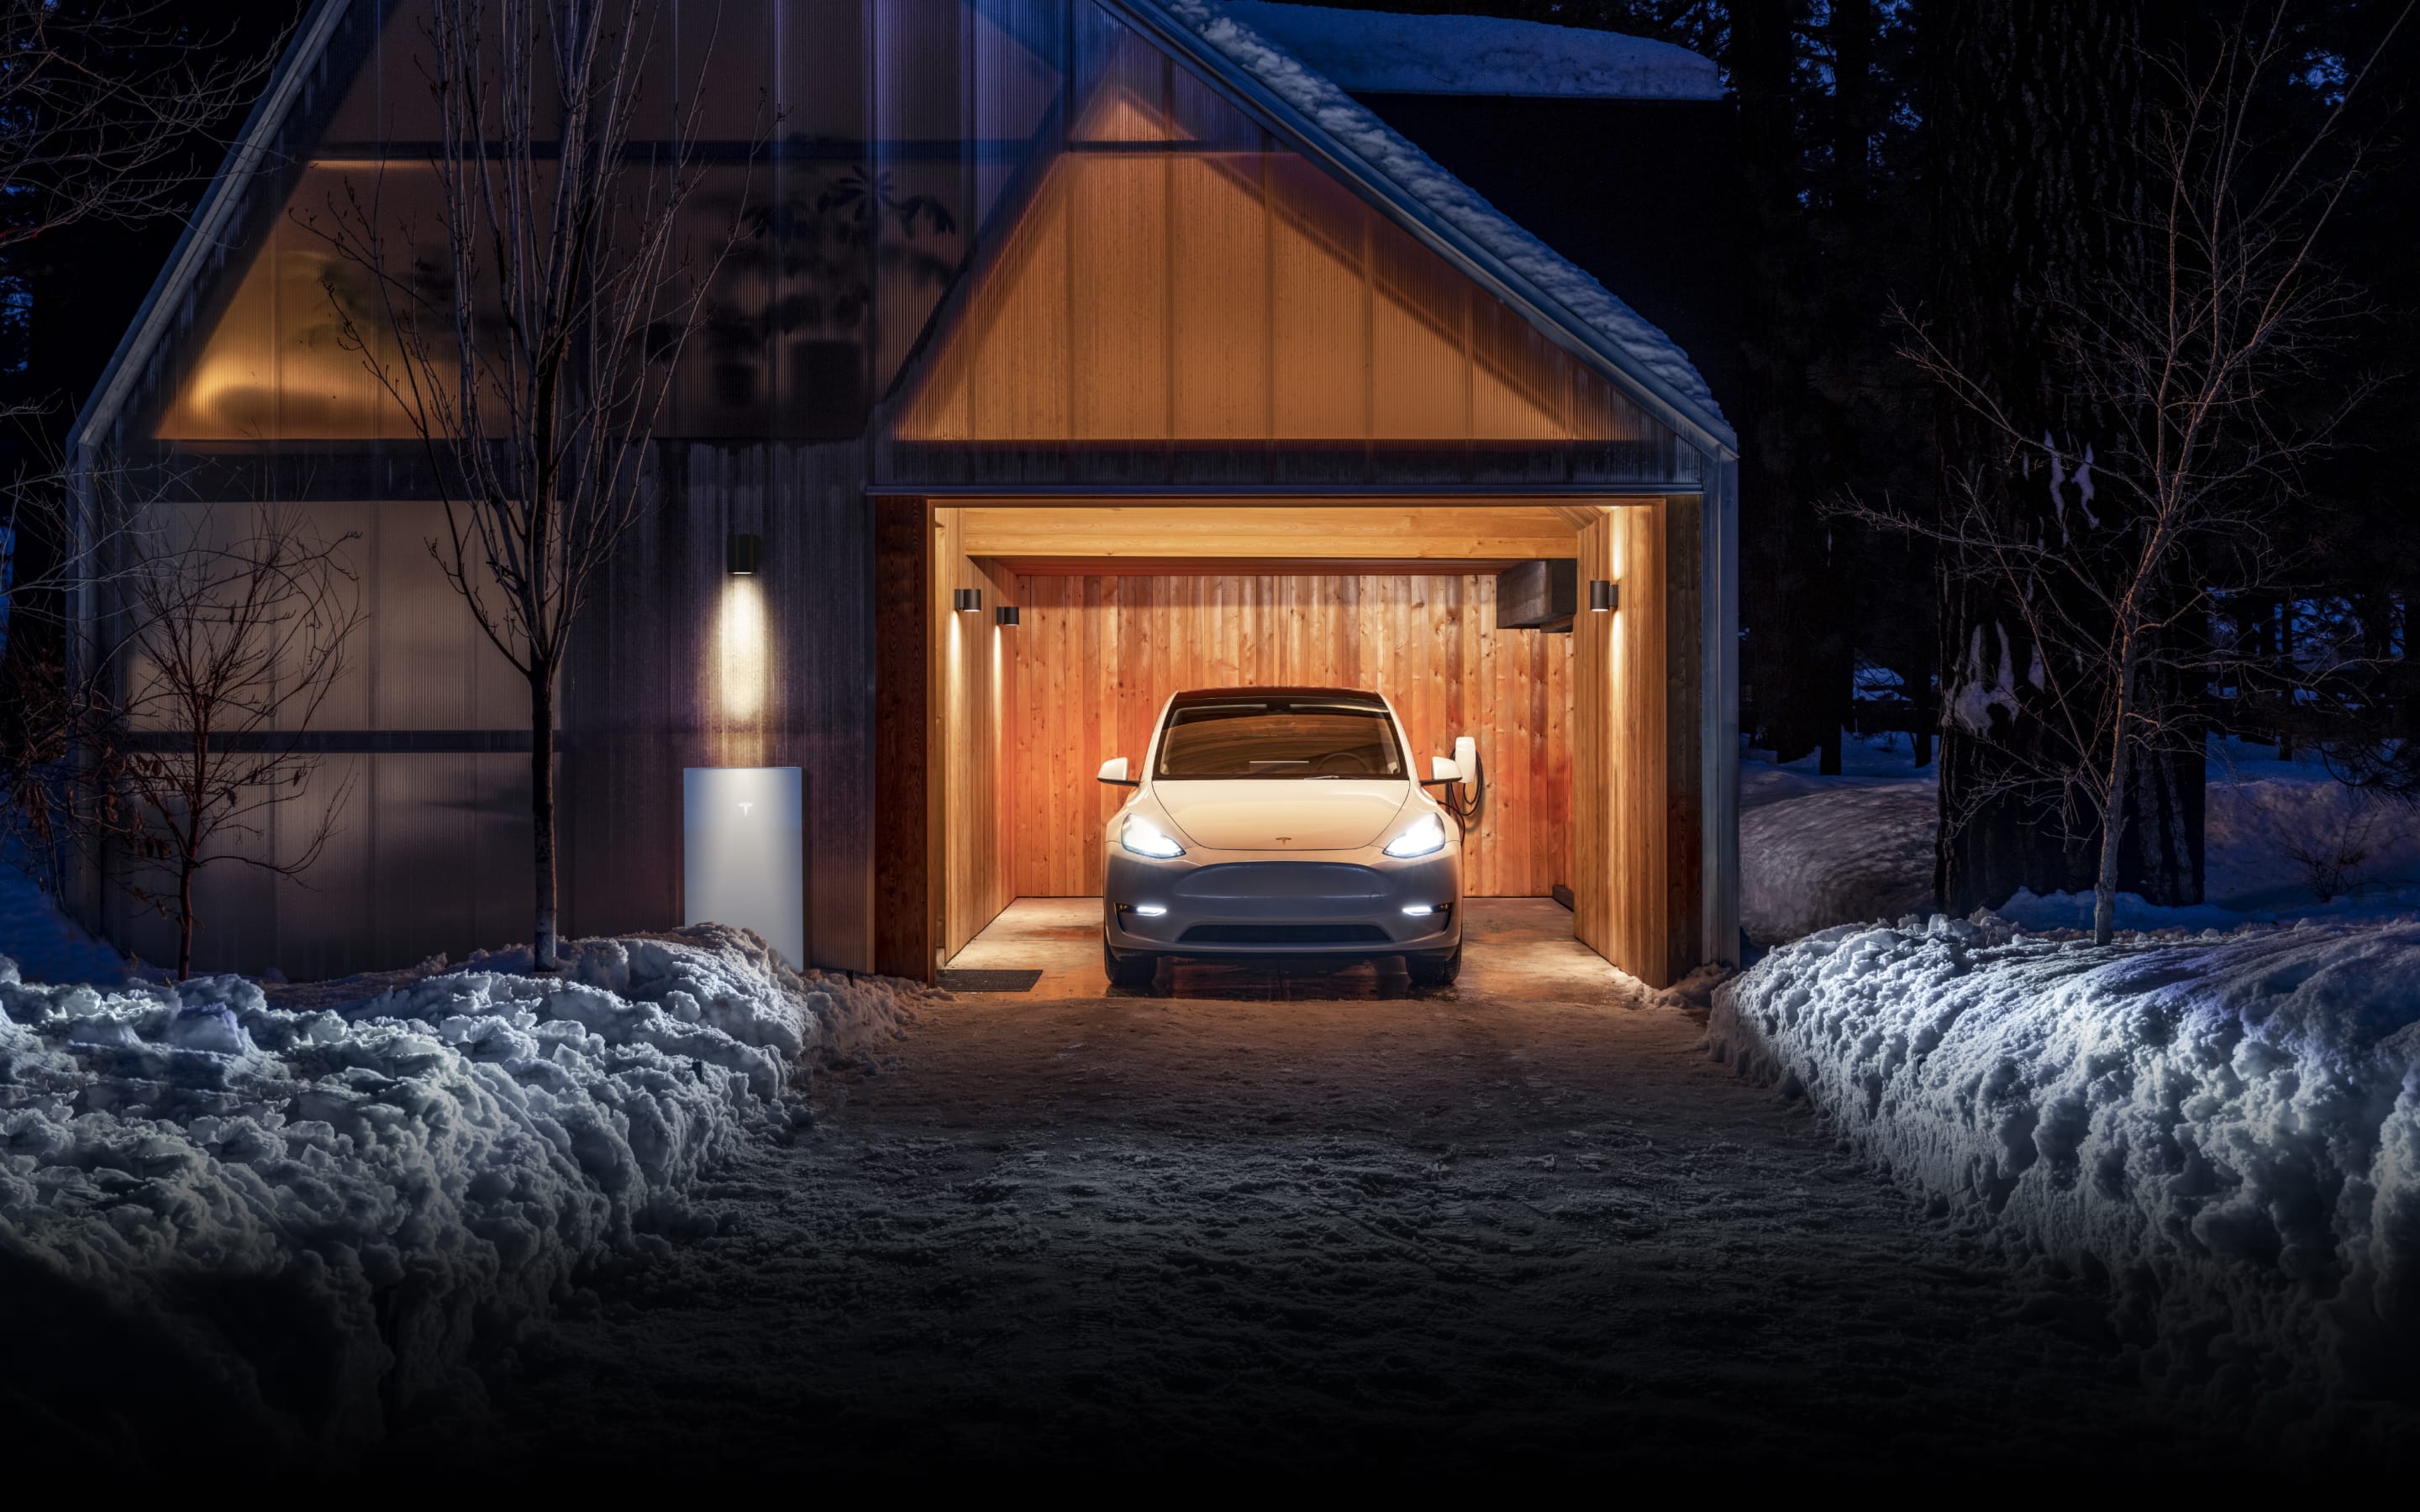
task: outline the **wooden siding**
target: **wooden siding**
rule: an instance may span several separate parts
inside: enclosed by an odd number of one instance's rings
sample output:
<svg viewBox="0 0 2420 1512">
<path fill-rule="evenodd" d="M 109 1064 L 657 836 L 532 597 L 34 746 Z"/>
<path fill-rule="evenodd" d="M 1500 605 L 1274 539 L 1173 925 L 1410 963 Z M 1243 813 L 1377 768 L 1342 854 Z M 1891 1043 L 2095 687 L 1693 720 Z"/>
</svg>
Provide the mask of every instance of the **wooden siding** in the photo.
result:
<svg viewBox="0 0 2420 1512">
<path fill-rule="evenodd" d="M 1016 897 L 1004 823 L 1015 797 L 1004 790 L 1016 641 L 1023 630 L 1002 630 L 995 614 L 1001 605 L 1016 602 L 1013 578 L 965 555 L 967 509 L 943 507 L 933 510 L 934 563 L 931 604 L 935 703 L 943 856 L 936 911 L 937 933 L 946 952 L 955 954 Z M 973 588 L 984 595 L 980 612 L 959 612 L 953 608 L 955 589 Z"/>
<path fill-rule="evenodd" d="M 989 506 L 966 508 L 963 549 L 970 556 L 1005 559 L 1019 570 L 1103 572 L 1126 560 L 1282 558 L 1295 560 L 1439 562 L 1471 572 L 1479 563 L 1497 564 L 1573 553 L 1574 526 L 1554 508 L 1546 505 L 1295 505 L 1286 507 L 1143 505 L 1084 508 Z"/>
<path fill-rule="evenodd" d="M 1419 759 L 1450 754 L 1458 733 L 1478 739 L 1489 783 L 1479 826 L 1468 840 L 1466 887 L 1473 895 L 1544 895 L 1564 878 L 1572 786 L 1568 756 L 1572 637 L 1495 629 L 1492 576 L 1019 576 L 1014 585 L 1024 624 L 1010 635 L 1014 689 L 1005 828 L 1016 896 L 1079 896 L 1099 890 L 1101 828 L 1126 795 L 1094 780 L 1101 761 L 1120 754 L 1140 764 L 1153 723 L 1171 692 L 1202 686 L 1302 684 L 1373 687 L 1396 701 Z"/>
<path fill-rule="evenodd" d="M 1620 586 L 1619 610 L 1610 614 L 1581 613 L 1575 622 L 1573 724 L 1575 931 L 1578 937 L 1616 964 L 1655 986 L 1667 985 L 1697 964 L 1699 931 L 1699 755 L 1696 635 L 1699 627 L 1696 513 L 1661 504 L 1612 510 L 1580 532 L 1580 579 L 1608 579 Z"/>
</svg>

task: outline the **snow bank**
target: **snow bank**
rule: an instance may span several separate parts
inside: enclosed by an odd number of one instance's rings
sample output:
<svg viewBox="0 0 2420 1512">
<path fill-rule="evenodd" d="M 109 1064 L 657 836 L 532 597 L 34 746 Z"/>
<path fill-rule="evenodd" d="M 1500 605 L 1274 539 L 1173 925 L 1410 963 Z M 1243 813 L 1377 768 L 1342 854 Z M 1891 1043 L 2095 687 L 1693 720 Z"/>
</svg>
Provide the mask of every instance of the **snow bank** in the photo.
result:
<svg viewBox="0 0 2420 1512">
<path fill-rule="evenodd" d="M 1347 90 L 1515 96 L 1714 100 L 1724 94 L 1714 62 L 1677 45 L 1600 30 L 1474 15 L 1415 15 L 1245 0 L 1227 0 L 1226 11 Z"/>
<path fill-rule="evenodd" d="M 894 984 L 811 982 L 787 971 L 754 933 L 705 925 L 660 935 L 577 942 L 560 977 L 526 976 L 527 952 L 501 952 L 335 1009 L 272 1007 L 257 985 L 234 976 L 113 990 L 27 984 L 0 958 L 0 1285 L 49 1299 L 45 1324 L 59 1338 L 118 1336 L 144 1358 L 108 1360 L 109 1376 L 190 1381 L 209 1391 L 209 1434 L 264 1433 L 293 1449 L 360 1445 L 396 1416 L 479 1399 L 473 1364 L 510 1342 L 517 1325 L 567 1294 L 581 1268 L 689 1222 L 688 1188 L 743 1138 L 803 1119 L 801 1058 L 861 1044 L 895 1027 L 906 1011 Z M 76 1395 L 77 1350 L 0 1387 L 54 1417 Z M 94 1430 L 125 1410 L 103 1399 Z"/>
<path fill-rule="evenodd" d="M 2275 1425 L 2319 1403 L 2341 1414 L 2359 1397 L 2414 1391 L 2420 1333 L 2420 920 L 2331 922 L 2091 948 L 1938 918 L 1922 926 L 1834 928 L 1780 949 L 1717 993 L 1708 1041 L 1717 1057 L 1813 1100 L 1867 1155 L 1941 1212 L 1968 1213 L 2022 1252 L 2073 1268 L 2107 1288 L 2109 1322 L 2152 1375 Z"/>
<path fill-rule="evenodd" d="M 2136 930 L 2219 928 L 2303 918 L 2397 915 L 2420 910 L 2420 811 L 2381 794 L 2340 783 L 2319 762 L 2287 763 L 2253 757 L 2234 741 L 2213 741 L 2207 797 L 2205 904 L 2181 907 L 2156 906 L 2131 893 L 2118 897 L 2118 928 Z M 1896 918 L 1929 903 L 1938 804 L 1932 778 L 1909 779 L 1904 760 L 1862 741 L 1843 743 L 1850 775 L 1830 779 L 1812 775 L 1812 757 L 1786 767 L 1743 763 L 1741 835 L 1743 925 L 1755 942 L 1767 945 L 1839 923 Z M 2093 903 L 2089 894 L 2021 892 L 1991 912 L 2005 923 L 2037 931 L 2087 929 Z"/>
<path fill-rule="evenodd" d="M 0 949 L 26 973 L 42 980 L 121 982 L 129 977 L 128 963 L 115 949 L 92 937 L 63 914 L 12 854 L 0 854 Z"/>
<path fill-rule="evenodd" d="M 1165 0 L 1161 9 L 1283 100 L 1410 198 L 1465 235 L 1575 319 L 1635 359 L 1640 366 L 1709 417 L 1722 413 L 1702 378 L 1672 339 L 1604 288 L 1600 283 L 1505 216 L 1316 70 L 1213 0 Z"/>
<path fill-rule="evenodd" d="M 1741 924 L 1753 942 L 1767 946 L 1842 922 L 1898 917 L 1926 907 L 1931 899 L 1938 789 L 1929 781 L 1843 785 L 1746 810 L 1740 817 Z"/>
</svg>

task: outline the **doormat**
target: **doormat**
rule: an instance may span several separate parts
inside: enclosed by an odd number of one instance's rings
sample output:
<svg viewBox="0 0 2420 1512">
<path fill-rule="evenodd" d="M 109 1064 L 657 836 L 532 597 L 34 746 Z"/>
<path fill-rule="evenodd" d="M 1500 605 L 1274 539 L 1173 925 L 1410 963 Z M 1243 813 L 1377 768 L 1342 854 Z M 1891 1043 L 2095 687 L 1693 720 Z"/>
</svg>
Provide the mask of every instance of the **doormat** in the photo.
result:
<svg viewBox="0 0 2420 1512">
<path fill-rule="evenodd" d="M 945 990 L 954 992 L 1002 992 L 1020 993 L 1030 991 L 1036 983 L 1043 972 L 1038 969 L 942 969 L 938 972 L 939 985 Z"/>
</svg>

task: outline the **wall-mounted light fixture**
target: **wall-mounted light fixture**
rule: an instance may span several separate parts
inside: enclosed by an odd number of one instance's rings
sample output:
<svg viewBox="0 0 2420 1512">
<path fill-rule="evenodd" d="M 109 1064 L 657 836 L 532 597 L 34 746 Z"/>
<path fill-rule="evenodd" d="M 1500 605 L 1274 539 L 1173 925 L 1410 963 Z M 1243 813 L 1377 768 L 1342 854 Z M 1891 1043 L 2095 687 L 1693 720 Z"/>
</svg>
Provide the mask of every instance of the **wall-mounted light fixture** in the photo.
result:
<svg viewBox="0 0 2420 1512">
<path fill-rule="evenodd" d="M 754 576 L 757 571 L 761 554 L 761 537 L 749 533 L 732 533 L 727 538 L 726 564 L 728 575 L 739 577 Z"/>
<path fill-rule="evenodd" d="M 1591 579 L 1589 586 L 1589 606 L 1591 612 L 1604 613 L 1616 609 L 1619 605 L 1619 592 L 1617 583 L 1606 579 Z"/>
<path fill-rule="evenodd" d="M 1020 623 L 1020 610 L 1017 605 L 1001 605 L 996 609 L 996 621 L 999 625 L 1005 627 L 1016 627 Z"/>
<path fill-rule="evenodd" d="M 983 607 L 982 590 L 973 588 L 960 588 L 954 591 L 954 609 L 958 612 L 979 612 Z"/>
</svg>

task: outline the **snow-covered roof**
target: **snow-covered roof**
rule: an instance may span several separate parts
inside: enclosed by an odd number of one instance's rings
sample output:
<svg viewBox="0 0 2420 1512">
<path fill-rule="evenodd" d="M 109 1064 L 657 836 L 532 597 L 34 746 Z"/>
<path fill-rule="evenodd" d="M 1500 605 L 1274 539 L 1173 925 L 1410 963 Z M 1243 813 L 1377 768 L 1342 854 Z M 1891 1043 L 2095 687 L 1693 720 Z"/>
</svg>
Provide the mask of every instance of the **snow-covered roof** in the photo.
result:
<svg viewBox="0 0 2420 1512">
<path fill-rule="evenodd" d="M 1154 9 L 1199 41 L 1292 112 L 1403 201 L 1441 224 L 1561 325 L 1597 339 L 1589 345 L 1692 425 L 1732 450 L 1737 442 L 1709 387 L 1682 347 L 1583 270 L 1506 216 L 1350 96 L 1334 81 L 1266 37 L 1242 18 L 1249 11 L 1313 10 L 1309 8 L 1193 0 L 1125 0 L 1130 10 Z M 1362 13 L 1324 12 L 1352 21 Z"/>
<path fill-rule="evenodd" d="M 1633 99 L 1719 100 L 1724 92 L 1714 62 L 1678 45 L 1605 31 L 1473 15 L 1417 15 L 1277 3 L 1272 0 L 1228 0 L 1227 12 L 1349 91 Z"/>
</svg>

